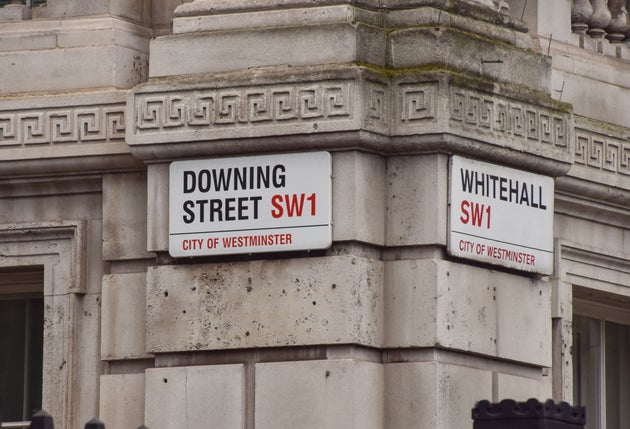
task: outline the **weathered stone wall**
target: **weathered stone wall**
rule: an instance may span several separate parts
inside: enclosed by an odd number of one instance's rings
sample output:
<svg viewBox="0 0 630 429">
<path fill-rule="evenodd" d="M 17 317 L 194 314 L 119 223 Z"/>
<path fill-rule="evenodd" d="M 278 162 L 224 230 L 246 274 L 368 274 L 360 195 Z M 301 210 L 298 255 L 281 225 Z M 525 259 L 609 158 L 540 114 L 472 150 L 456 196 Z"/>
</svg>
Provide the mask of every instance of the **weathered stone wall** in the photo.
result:
<svg viewBox="0 0 630 429">
<path fill-rule="evenodd" d="M 0 22 L 0 267 L 43 266 L 46 316 L 44 403 L 61 427 L 76 428 L 97 413 L 110 429 L 146 425 L 153 429 L 211 427 L 232 428 L 471 428 L 470 410 L 477 400 L 548 398 L 572 402 L 571 335 L 573 301 L 628 302 L 628 190 L 627 128 L 619 106 L 627 89 L 616 49 L 592 53 L 570 29 L 570 2 L 509 2 L 479 1 L 214 1 L 50 1 L 28 20 Z M 168 255 L 169 163 L 174 160 L 325 150 L 332 154 L 332 248 L 308 252 L 175 259 Z M 454 153 L 555 177 L 555 268 L 552 276 L 539 276 L 448 257 L 449 159 Z"/>
</svg>

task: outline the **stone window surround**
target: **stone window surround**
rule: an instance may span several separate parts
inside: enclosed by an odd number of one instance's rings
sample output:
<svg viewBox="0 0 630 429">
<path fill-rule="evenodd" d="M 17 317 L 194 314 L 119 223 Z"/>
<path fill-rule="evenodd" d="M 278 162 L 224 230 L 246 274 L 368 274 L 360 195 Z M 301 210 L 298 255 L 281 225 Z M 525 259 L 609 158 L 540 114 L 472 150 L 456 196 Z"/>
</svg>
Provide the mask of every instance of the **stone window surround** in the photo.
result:
<svg viewBox="0 0 630 429">
<path fill-rule="evenodd" d="M 58 222 L 24 223 L 0 225 L 0 268 L 33 266 L 44 270 L 44 305 L 45 309 L 44 344 L 43 408 L 51 413 L 60 427 L 74 427 L 71 405 L 73 401 L 73 376 L 76 369 L 75 361 L 77 357 L 74 347 L 77 342 L 73 328 L 76 322 L 76 296 L 85 293 L 86 253 L 86 221 L 63 221 Z"/>
<path fill-rule="evenodd" d="M 573 403 L 573 362 L 570 350 L 572 346 L 572 326 L 573 313 L 589 316 L 595 315 L 593 308 L 607 308 L 610 320 L 620 323 L 626 323 L 627 314 L 623 312 L 622 319 L 618 317 L 620 313 L 611 306 L 616 299 L 630 300 L 630 284 L 627 277 L 630 272 L 630 260 L 627 256 L 611 253 L 599 248 L 576 243 L 565 239 L 559 239 L 556 244 L 556 270 L 552 295 L 552 313 L 554 328 L 554 368 L 560 368 L 553 374 L 554 398 Z"/>
</svg>

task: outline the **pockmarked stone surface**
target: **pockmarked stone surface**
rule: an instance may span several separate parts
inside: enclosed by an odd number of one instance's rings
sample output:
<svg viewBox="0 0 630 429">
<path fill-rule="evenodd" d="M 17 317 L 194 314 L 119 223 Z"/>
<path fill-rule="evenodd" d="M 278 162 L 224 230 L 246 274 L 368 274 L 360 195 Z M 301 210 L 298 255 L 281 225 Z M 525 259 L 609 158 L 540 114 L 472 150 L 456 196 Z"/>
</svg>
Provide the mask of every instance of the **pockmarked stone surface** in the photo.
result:
<svg viewBox="0 0 630 429">
<path fill-rule="evenodd" d="M 183 351 L 322 344 L 359 344 L 376 347 L 382 346 L 383 337 L 383 262 L 356 256 L 333 256 L 327 257 L 194 265 L 161 266 L 149 268 L 147 275 L 147 351 L 159 353 Z"/>
</svg>

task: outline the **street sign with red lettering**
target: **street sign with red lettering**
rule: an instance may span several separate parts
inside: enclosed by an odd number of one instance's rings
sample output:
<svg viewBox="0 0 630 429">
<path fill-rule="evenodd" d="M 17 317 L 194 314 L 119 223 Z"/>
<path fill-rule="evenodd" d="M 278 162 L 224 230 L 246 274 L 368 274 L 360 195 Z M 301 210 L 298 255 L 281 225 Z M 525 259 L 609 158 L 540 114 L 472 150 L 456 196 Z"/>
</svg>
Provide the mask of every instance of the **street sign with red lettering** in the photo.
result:
<svg viewBox="0 0 630 429">
<path fill-rule="evenodd" d="M 448 253 L 453 256 L 502 266 L 515 269 L 547 275 L 553 273 L 553 221 L 554 183 L 553 178 L 532 173 L 457 156 L 452 156 L 450 168 L 450 196 Z"/>
<path fill-rule="evenodd" d="M 307 153 L 221 158 L 173 162 L 170 166 L 169 205 L 169 254 L 176 257 L 321 249 L 329 247 L 332 241 L 331 214 L 331 155 L 327 152 L 312 152 Z"/>
</svg>

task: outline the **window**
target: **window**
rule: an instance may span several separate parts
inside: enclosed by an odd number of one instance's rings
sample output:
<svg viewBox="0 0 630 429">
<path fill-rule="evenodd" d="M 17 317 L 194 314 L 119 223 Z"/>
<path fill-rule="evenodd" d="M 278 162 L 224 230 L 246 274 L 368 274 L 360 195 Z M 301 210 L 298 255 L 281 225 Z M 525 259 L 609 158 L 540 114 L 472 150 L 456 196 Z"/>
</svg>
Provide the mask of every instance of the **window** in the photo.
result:
<svg viewBox="0 0 630 429">
<path fill-rule="evenodd" d="M 42 385 L 44 309 L 42 287 L 43 277 L 42 272 L 0 272 L 0 345 L 0 414 L 3 422 L 19 422 L 29 420 L 33 413 L 42 408 Z"/>
<path fill-rule="evenodd" d="M 31 0 L 31 6 L 34 7 L 38 6 L 46 2 L 46 0 Z M 0 0 L 0 7 L 2 7 L 8 4 L 12 4 L 12 0 Z M 26 0 L 23 0 L 19 3 L 23 4 L 27 4 Z"/>
<path fill-rule="evenodd" d="M 574 402 L 587 408 L 587 429 L 625 429 L 630 419 L 630 318 L 621 310 L 598 304 L 576 302 L 574 307 L 584 315 L 574 315 L 573 324 L 573 372 Z"/>
</svg>

